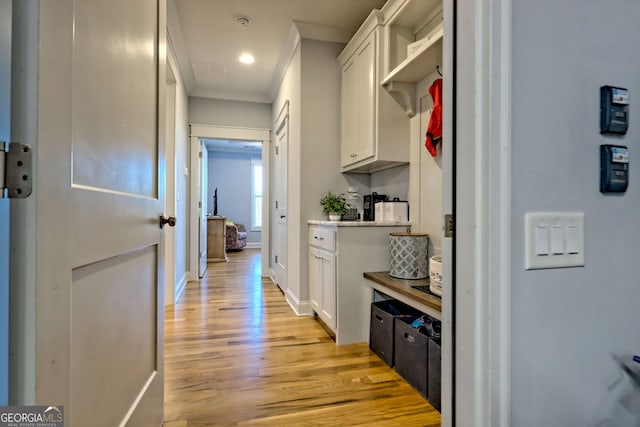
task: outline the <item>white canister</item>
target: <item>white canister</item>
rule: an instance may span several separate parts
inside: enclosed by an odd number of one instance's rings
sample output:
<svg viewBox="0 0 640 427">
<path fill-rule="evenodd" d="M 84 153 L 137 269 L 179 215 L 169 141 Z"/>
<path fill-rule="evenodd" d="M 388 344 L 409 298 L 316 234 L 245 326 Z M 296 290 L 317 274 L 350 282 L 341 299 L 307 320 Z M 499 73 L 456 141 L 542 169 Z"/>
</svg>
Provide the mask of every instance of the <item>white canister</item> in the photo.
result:
<svg viewBox="0 0 640 427">
<path fill-rule="evenodd" d="M 374 220 L 379 222 L 381 221 L 385 221 L 384 210 L 384 202 L 378 202 L 374 203 Z"/>
<path fill-rule="evenodd" d="M 408 202 L 397 200 L 387 202 L 380 202 L 383 206 L 384 216 L 384 221 L 408 221 L 409 217 L 409 211 Z"/>
<path fill-rule="evenodd" d="M 442 260 L 441 256 L 434 256 L 430 258 L 429 267 L 430 291 L 435 294 L 441 296 L 442 294 Z"/>
<path fill-rule="evenodd" d="M 418 233 L 390 233 L 390 276 L 402 279 L 422 279 L 428 277 L 428 234 Z"/>
</svg>

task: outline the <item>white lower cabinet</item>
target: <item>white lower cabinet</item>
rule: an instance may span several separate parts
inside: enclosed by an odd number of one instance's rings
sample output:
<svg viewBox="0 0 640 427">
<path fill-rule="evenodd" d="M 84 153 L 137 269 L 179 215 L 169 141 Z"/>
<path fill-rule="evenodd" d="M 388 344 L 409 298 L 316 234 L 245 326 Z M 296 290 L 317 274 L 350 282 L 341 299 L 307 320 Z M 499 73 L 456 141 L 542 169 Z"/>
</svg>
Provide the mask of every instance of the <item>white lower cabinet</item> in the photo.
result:
<svg viewBox="0 0 640 427">
<path fill-rule="evenodd" d="M 309 288 L 310 302 L 312 309 L 317 315 L 336 335 L 336 343 L 340 345 L 367 341 L 369 334 L 370 306 L 372 301 L 371 289 L 365 285 L 364 272 L 389 271 L 389 233 L 407 231 L 409 223 L 401 225 L 396 224 L 383 226 L 373 223 L 362 223 L 310 221 L 309 230 Z"/>
<path fill-rule="evenodd" d="M 335 253 L 313 247 L 309 248 L 310 292 L 311 304 L 314 311 L 330 329 L 336 332 L 337 323 L 336 320 L 336 268 Z"/>
</svg>

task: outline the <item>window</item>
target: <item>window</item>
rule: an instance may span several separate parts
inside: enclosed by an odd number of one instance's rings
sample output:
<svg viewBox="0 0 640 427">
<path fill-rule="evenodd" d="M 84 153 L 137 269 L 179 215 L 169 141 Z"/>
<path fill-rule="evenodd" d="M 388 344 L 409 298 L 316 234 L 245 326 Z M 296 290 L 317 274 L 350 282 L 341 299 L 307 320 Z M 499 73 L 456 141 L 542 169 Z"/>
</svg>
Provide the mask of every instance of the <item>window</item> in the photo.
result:
<svg viewBox="0 0 640 427">
<path fill-rule="evenodd" d="M 252 231 L 261 231 L 262 225 L 262 200 L 263 184 L 262 163 L 260 159 L 252 159 L 251 163 L 252 177 L 252 198 L 251 213 L 252 211 L 251 228 Z"/>
</svg>

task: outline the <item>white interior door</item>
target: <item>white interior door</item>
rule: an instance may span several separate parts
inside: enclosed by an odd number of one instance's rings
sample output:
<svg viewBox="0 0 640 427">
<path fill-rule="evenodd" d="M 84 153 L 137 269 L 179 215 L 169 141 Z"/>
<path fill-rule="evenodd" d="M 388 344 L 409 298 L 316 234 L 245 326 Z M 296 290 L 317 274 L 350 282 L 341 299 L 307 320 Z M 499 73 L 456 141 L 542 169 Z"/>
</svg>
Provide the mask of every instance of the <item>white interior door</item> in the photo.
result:
<svg viewBox="0 0 640 427">
<path fill-rule="evenodd" d="M 9 200 L 0 198 L 0 406 L 8 405 L 8 378 L 9 372 L 8 364 L 9 348 L 9 254 Z M 10 104 L 11 46 L 11 0 L 0 0 L 0 141 L 10 141 Z"/>
<path fill-rule="evenodd" d="M 287 114 L 280 121 L 276 134 L 275 157 L 275 194 L 276 194 L 274 218 L 275 222 L 274 243 L 274 273 L 276 282 L 282 291 L 286 293 L 287 289 L 287 215 L 287 182 L 288 176 L 287 172 L 288 168 L 288 123 L 289 119 Z"/>
<path fill-rule="evenodd" d="M 164 316 L 162 280 L 164 256 L 162 231 L 158 224 L 164 198 L 164 108 L 166 45 L 166 6 L 163 0 L 62 0 L 12 3 L 22 23 L 13 26 L 20 29 L 19 55 L 28 57 L 29 72 L 20 76 L 29 95 L 14 100 L 12 114 L 21 125 L 18 131 L 33 138 L 37 161 L 32 208 L 24 210 L 24 224 L 17 239 L 18 256 L 15 265 L 21 286 L 34 289 L 15 305 L 22 322 L 11 333 L 23 336 L 10 369 L 23 380 L 17 385 L 15 399 L 20 403 L 64 405 L 66 425 L 73 427 L 97 425 L 112 426 L 161 426 L 163 415 L 163 378 Z M 25 246 L 34 241 L 35 256 L 30 256 Z"/>
<path fill-rule="evenodd" d="M 203 277 L 207 267 L 207 221 L 208 205 L 207 201 L 208 185 L 208 151 L 204 144 L 200 142 L 200 160 L 199 164 L 200 176 L 200 190 L 199 194 L 200 198 L 200 215 L 200 236 L 199 253 L 200 257 L 199 266 L 199 277 Z"/>
</svg>

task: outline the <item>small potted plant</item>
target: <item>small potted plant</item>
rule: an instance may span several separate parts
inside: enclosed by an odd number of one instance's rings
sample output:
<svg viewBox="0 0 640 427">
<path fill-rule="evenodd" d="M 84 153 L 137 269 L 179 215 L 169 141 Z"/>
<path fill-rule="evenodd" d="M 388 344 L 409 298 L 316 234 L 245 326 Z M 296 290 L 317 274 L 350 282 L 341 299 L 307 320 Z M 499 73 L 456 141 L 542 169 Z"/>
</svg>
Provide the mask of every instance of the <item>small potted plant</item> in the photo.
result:
<svg viewBox="0 0 640 427">
<path fill-rule="evenodd" d="M 329 219 L 332 221 L 339 221 L 344 213 L 345 214 L 349 206 L 343 194 L 334 194 L 330 192 L 320 200 L 320 203 L 323 207 L 324 212 L 329 215 Z"/>
</svg>

